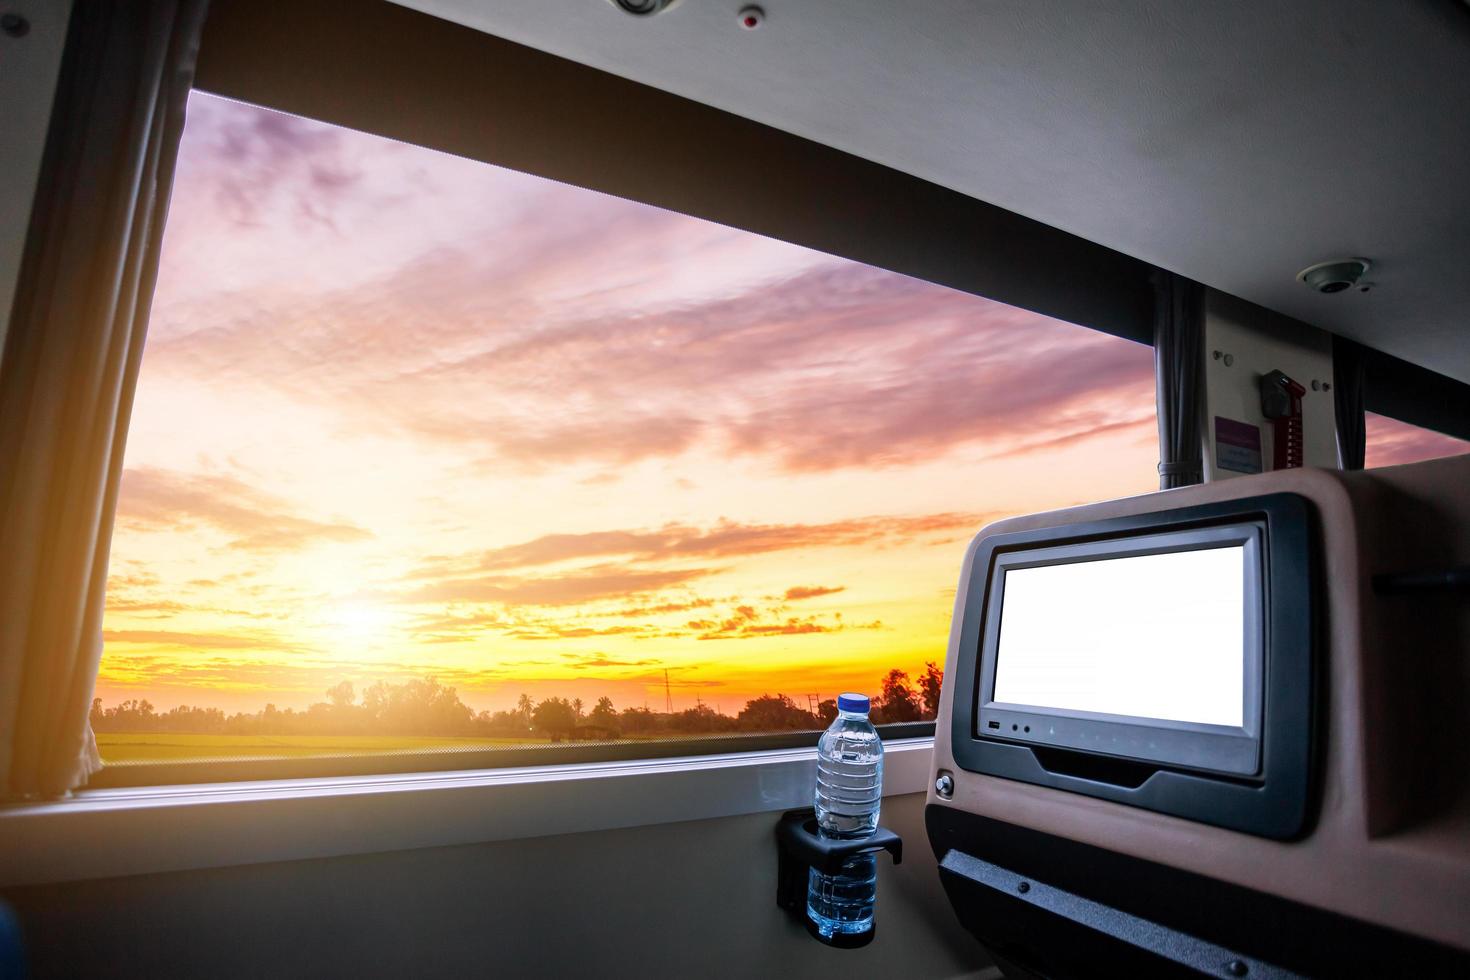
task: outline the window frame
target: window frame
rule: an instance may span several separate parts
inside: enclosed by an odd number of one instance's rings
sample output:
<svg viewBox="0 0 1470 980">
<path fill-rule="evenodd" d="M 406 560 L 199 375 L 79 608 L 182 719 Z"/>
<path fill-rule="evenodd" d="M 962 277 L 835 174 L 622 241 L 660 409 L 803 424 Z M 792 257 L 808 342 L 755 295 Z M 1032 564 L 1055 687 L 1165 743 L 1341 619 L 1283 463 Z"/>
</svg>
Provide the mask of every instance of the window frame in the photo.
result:
<svg viewBox="0 0 1470 980">
<path fill-rule="evenodd" d="M 305 0 L 282 9 L 243 0 L 214 0 L 201 43 L 195 87 L 205 92 L 639 201 L 928 281 L 1144 344 L 1152 345 L 1152 266 L 1122 253 L 895 170 L 676 95 L 381 0 L 367 0 L 348 11 L 330 0 Z M 717 737 L 578 743 L 507 749 L 442 749 L 393 754 L 113 764 L 90 779 L 89 789 L 311 778 L 612 762 L 725 752 L 778 751 L 815 746 L 819 731 Z M 1470 404 L 1470 387 L 1370 350 L 1368 409 L 1423 425 L 1415 390 Z M 885 740 L 933 736 L 934 722 L 881 727 Z M 1453 433 L 1437 414 L 1427 427 Z M 749 174 L 776 175 L 751 186 Z M 1470 412 L 1465 413 L 1463 437 L 1470 437 Z"/>
<path fill-rule="evenodd" d="M 348 11 L 328 0 L 306 0 L 281 11 L 244 0 L 215 0 L 205 25 L 195 80 L 196 90 L 645 203 L 946 286 L 1147 345 L 1152 343 L 1150 266 L 1126 255 L 920 179 L 706 105 L 382 0 L 369 0 Z M 431 749 L 416 752 L 112 764 L 90 777 L 88 791 L 157 786 L 579 765 L 739 752 L 774 752 L 815 747 L 820 730 L 725 736 L 592 742 L 499 749 Z M 885 742 L 934 736 L 934 721 L 879 726 Z M 751 172 L 782 175 L 751 189 L 745 180 Z M 1065 285 L 1057 284 L 1057 268 L 1068 269 Z M 462 98 L 467 90 L 486 95 L 473 101 Z"/>
<path fill-rule="evenodd" d="M 1359 345 L 1364 375 L 1364 411 L 1470 442 L 1470 385 L 1377 350 Z"/>
<path fill-rule="evenodd" d="M 107 764 L 87 781 L 87 790 L 279 780 L 300 780 L 339 777 L 363 777 L 455 771 L 489 771 L 530 767 L 568 767 L 662 759 L 780 751 L 814 748 L 822 732 L 818 730 L 803 731 L 591 742 L 586 741 L 501 748 L 434 748 L 392 753 L 346 753 L 287 758 L 252 758 Z M 935 721 L 877 725 L 884 744 L 934 736 Z"/>
<path fill-rule="evenodd" d="M 808 748 L 551 766 L 262 780 L 229 783 L 81 790 L 66 800 L 0 805 L 0 888 L 178 871 L 484 843 L 776 812 L 811 805 L 816 755 Z M 933 738 L 909 738 L 886 743 L 883 795 L 887 798 L 924 792 L 932 778 Z"/>
</svg>

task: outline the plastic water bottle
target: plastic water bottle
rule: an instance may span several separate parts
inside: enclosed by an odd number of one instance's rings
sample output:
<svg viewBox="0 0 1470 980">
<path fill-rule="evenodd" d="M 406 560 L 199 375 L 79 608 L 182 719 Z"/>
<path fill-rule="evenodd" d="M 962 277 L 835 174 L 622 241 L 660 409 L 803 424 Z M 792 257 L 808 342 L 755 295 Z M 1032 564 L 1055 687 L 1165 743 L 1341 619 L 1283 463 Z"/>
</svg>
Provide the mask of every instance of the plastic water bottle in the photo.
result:
<svg viewBox="0 0 1470 980">
<path fill-rule="evenodd" d="M 841 694 L 838 699 L 838 716 L 819 739 L 815 807 L 820 836 L 836 839 L 858 839 L 871 836 L 878 827 L 881 798 L 883 746 L 869 716 L 869 698 L 859 694 Z M 809 918 L 822 936 L 863 933 L 872 928 L 876 893 L 876 854 L 870 853 L 849 858 L 836 876 L 810 870 L 807 909 Z"/>
</svg>

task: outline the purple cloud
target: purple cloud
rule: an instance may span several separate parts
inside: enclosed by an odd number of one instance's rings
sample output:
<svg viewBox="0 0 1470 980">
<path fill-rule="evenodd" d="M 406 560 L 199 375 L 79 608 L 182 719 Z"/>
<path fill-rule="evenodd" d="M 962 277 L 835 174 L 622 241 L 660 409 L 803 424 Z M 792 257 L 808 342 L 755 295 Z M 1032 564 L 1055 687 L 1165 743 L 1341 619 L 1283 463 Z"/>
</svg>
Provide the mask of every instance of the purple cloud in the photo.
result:
<svg viewBox="0 0 1470 980">
<path fill-rule="evenodd" d="M 1366 464 L 1369 468 L 1404 464 L 1470 452 L 1470 443 L 1462 440 L 1387 417 L 1369 413 L 1367 417 L 1367 443 Z"/>
<path fill-rule="evenodd" d="M 790 472 L 920 463 L 971 443 L 1007 452 L 1056 439 L 1078 438 L 1153 416 L 1150 350 L 960 292 L 642 205 L 277 114 L 201 97 L 178 192 L 196 205 L 177 209 L 168 256 L 182 278 L 195 258 L 188 239 L 248 251 L 224 256 L 239 290 L 193 294 L 181 285 L 155 313 L 146 369 L 269 388 L 336 411 L 345 429 L 392 432 L 453 446 L 492 467 L 534 469 L 571 462 L 614 467 L 699 449 L 765 459 Z M 344 231 L 265 235 L 245 242 L 212 226 L 202 196 L 222 197 L 242 214 L 297 207 L 298 196 Z M 447 207 L 457 212 L 453 227 L 436 231 Z"/>
<path fill-rule="evenodd" d="M 660 528 L 545 535 L 522 543 L 459 556 L 439 556 L 425 563 L 417 576 L 432 578 L 478 571 L 503 572 L 579 560 L 617 557 L 638 562 L 727 559 L 781 551 L 814 548 L 906 543 L 933 534 L 978 529 L 991 515 L 967 513 L 943 513 L 917 516 L 871 516 L 818 524 L 748 524 L 723 520 L 709 527 L 673 524 Z"/>
</svg>

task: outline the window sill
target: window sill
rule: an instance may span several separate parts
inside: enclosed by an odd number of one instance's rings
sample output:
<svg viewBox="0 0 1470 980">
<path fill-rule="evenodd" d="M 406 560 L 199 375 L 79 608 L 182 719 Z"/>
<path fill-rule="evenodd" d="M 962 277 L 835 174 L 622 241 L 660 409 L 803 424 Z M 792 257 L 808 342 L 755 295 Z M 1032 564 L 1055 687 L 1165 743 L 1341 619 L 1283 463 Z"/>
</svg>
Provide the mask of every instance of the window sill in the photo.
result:
<svg viewBox="0 0 1470 980">
<path fill-rule="evenodd" d="M 775 811 L 810 805 L 815 767 L 814 747 L 770 751 L 555 766 L 81 791 L 68 800 L 0 807 L 0 887 L 549 836 Z M 933 738 L 915 738 L 885 744 L 885 797 L 925 791 L 931 775 Z"/>
</svg>

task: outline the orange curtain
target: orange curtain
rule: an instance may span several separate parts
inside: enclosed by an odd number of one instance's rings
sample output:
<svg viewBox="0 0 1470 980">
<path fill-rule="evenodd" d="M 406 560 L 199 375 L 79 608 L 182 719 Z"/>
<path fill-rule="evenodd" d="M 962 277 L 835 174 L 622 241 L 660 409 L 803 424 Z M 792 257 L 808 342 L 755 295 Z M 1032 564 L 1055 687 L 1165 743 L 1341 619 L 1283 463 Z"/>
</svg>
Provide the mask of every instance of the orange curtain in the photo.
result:
<svg viewBox="0 0 1470 980">
<path fill-rule="evenodd" d="M 0 799 L 61 796 L 101 766 L 87 718 L 101 651 L 101 625 L 113 517 L 131 406 L 153 289 L 171 181 L 204 13 L 204 0 L 78 0 L 73 9 L 15 303 L 0 360 Z"/>
</svg>

